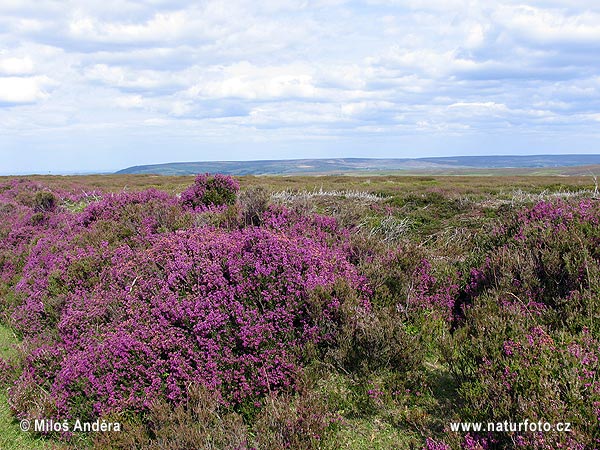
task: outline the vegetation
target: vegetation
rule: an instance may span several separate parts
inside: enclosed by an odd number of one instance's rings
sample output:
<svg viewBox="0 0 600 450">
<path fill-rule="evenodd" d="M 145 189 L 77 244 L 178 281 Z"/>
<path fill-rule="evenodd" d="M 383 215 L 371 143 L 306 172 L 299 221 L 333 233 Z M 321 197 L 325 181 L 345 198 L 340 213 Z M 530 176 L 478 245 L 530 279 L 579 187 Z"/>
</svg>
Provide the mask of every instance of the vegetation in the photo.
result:
<svg viewBox="0 0 600 450">
<path fill-rule="evenodd" d="M 118 176 L 9 178 L 0 181 L 0 434 L 1 448 L 187 449 L 191 448 L 408 449 L 597 448 L 600 444 L 600 206 L 592 177 L 242 177 L 235 180 L 226 176 L 162 177 Z M 20 419 L 120 422 L 124 432 L 20 432 Z M 524 422 L 570 423 L 571 432 L 516 430 L 504 432 L 452 431 L 452 422 Z"/>
</svg>

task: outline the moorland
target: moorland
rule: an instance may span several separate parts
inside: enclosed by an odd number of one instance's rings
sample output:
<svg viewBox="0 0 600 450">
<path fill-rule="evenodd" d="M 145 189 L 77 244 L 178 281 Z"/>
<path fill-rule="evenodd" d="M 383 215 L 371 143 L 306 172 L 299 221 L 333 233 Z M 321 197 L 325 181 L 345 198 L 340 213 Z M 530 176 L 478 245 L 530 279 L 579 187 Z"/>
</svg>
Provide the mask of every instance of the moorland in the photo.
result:
<svg viewBox="0 0 600 450">
<path fill-rule="evenodd" d="M 192 448 L 325 449 L 591 449 L 600 447 L 600 196 L 595 176 L 523 176 L 504 173 L 500 176 L 216 176 L 117 175 L 0 177 L 0 448 L 188 449 Z M 102 420 L 122 423 L 122 433 L 21 432 L 21 419 Z M 543 431 L 475 432 L 450 430 L 451 423 L 522 421 L 571 424 L 571 432 Z"/>
</svg>

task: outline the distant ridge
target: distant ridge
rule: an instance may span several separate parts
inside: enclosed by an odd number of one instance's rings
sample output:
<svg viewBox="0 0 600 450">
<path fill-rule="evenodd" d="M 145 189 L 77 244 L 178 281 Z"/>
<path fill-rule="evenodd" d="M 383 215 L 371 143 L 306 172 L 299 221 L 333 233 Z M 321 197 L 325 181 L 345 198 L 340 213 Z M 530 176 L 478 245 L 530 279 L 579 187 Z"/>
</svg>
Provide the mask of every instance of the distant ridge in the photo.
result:
<svg viewBox="0 0 600 450">
<path fill-rule="evenodd" d="M 343 174 L 361 172 L 391 172 L 395 171 L 418 172 L 442 172 L 451 169 L 496 169 L 551 168 L 596 165 L 600 164 L 600 154 L 583 154 L 579 155 L 526 155 L 504 156 L 469 156 L 410 158 L 336 158 L 281 160 L 233 161 L 188 162 L 180 162 L 150 165 L 134 166 L 115 172 L 120 174 L 190 175 L 200 173 L 220 173 L 232 175 L 281 175 L 304 174 Z"/>
</svg>

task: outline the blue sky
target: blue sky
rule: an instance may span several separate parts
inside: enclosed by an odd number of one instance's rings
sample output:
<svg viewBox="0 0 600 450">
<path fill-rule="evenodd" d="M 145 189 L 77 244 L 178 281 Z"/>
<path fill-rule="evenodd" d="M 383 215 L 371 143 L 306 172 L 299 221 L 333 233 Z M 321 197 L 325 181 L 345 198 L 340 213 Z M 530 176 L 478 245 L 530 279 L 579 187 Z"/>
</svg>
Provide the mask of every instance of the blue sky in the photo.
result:
<svg viewBox="0 0 600 450">
<path fill-rule="evenodd" d="M 0 173 L 56 173 L 117 170 L 131 165 L 178 161 L 272 159 L 315 157 L 406 157 L 483 154 L 600 153 L 600 7 L 598 0 L 485 1 L 481 0 L 260 0 L 197 1 L 171 0 L 122 1 L 1 0 L 0 5 Z"/>
</svg>

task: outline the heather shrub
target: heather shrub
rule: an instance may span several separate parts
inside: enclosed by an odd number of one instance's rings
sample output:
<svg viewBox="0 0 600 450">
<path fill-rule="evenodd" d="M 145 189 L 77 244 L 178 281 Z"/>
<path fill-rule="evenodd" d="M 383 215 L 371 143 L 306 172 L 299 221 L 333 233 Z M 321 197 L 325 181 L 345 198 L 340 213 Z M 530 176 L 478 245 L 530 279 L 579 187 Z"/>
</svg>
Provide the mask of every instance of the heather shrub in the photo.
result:
<svg viewBox="0 0 600 450">
<path fill-rule="evenodd" d="M 261 225 L 262 220 L 262 216 L 268 208 L 270 197 L 268 191 L 264 188 L 259 186 L 259 187 L 250 188 L 242 192 L 239 196 L 239 201 L 241 205 L 242 219 L 243 224 L 247 226 L 252 225 L 257 226 Z"/>
<path fill-rule="evenodd" d="M 457 273 L 451 273 L 453 267 L 440 267 L 435 270 L 430 261 L 424 258 L 415 269 L 412 274 L 412 280 L 406 300 L 405 304 L 399 306 L 409 314 L 427 313 L 450 322 L 453 318 L 452 313 L 455 307 L 455 301 L 459 290 Z"/>
<path fill-rule="evenodd" d="M 50 393 L 46 389 L 42 380 L 34 375 L 32 370 L 24 370 L 20 376 L 11 385 L 7 390 L 9 406 L 15 413 L 17 417 L 31 419 L 47 419 L 57 418 L 57 411 Z"/>
<path fill-rule="evenodd" d="M 422 247 L 408 241 L 402 241 L 391 248 L 371 236 L 357 235 L 350 238 L 352 260 L 365 275 L 372 290 L 371 302 L 378 307 L 393 307 L 402 313 L 406 320 L 410 321 L 421 318 L 425 314 L 450 321 L 452 317 L 452 311 L 459 288 L 459 274 L 455 265 L 445 261 L 430 261 L 429 256 Z"/>
<path fill-rule="evenodd" d="M 480 422 L 524 421 L 571 422 L 572 433 L 542 432 L 495 433 L 491 436 L 470 436 L 474 443 L 461 445 L 484 445 L 488 448 L 594 448 L 599 444 L 600 400 L 600 385 L 597 378 L 600 349 L 598 322 L 599 256 L 598 252 L 600 207 L 588 200 L 577 202 L 540 202 L 507 218 L 488 236 L 481 240 L 481 252 L 467 261 L 463 287 L 457 296 L 454 308 L 455 331 L 443 349 L 450 367 L 459 384 L 458 392 L 464 403 L 458 420 Z M 465 436 L 451 436 L 451 440 L 457 445 Z"/>
<path fill-rule="evenodd" d="M 229 233 L 211 229 L 199 229 L 155 238 L 152 247 L 145 252 L 122 249 L 113 255 L 112 263 L 100 277 L 108 277 L 104 290 L 92 295 L 80 293 L 82 300 L 67 296 L 68 306 L 57 326 L 62 338 L 57 347 L 68 349 L 69 355 L 48 378 L 53 380 L 51 391 L 61 413 L 84 417 L 127 409 L 143 409 L 152 399 L 163 395 L 172 400 L 182 399 L 184 383 L 196 381 L 221 391 L 226 402 L 239 403 L 292 383 L 298 366 L 299 348 L 306 342 L 318 342 L 323 335 L 307 313 L 306 299 L 310 289 L 333 284 L 338 277 L 345 277 L 356 286 L 359 281 L 351 266 L 343 261 L 343 255 L 307 238 L 297 238 L 294 242 L 266 230 L 252 229 Z M 338 308 L 339 301 L 331 299 L 330 303 L 321 307 L 326 312 Z M 123 384 L 135 372 L 136 382 Z M 158 335 L 154 330 L 160 325 L 162 332 Z"/>
<path fill-rule="evenodd" d="M 440 441 L 438 441 L 429 437 L 426 439 L 426 443 L 422 450 L 452 450 L 452 447 L 444 442 Z"/>
<path fill-rule="evenodd" d="M 497 305 L 492 297 L 473 307 L 467 314 L 468 328 L 457 331 L 454 357 L 450 359 L 450 365 L 460 383 L 459 393 L 465 404 L 457 414 L 457 420 L 480 422 L 524 421 L 557 423 L 569 421 L 572 425 L 572 433 L 547 432 L 543 433 L 520 432 L 493 434 L 493 448 L 521 447 L 532 448 L 593 448 L 598 442 L 598 423 L 600 419 L 600 384 L 597 378 L 598 369 L 599 341 L 593 338 L 587 329 L 576 335 L 564 332 L 550 333 L 544 326 L 534 325 L 535 319 L 520 303 L 508 303 L 502 306 Z"/>
<path fill-rule="evenodd" d="M 287 442 L 298 442 L 305 429 L 314 434 L 313 442 L 317 442 L 330 424 L 311 421 L 310 408 L 293 394 L 302 367 L 335 341 L 341 327 L 339 310 L 344 299 L 335 286 L 342 285 L 364 304 L 367 292 L 363 279 L 350 261 L 346 235 L 332 218 L 321 216 L 303 216 L 276 206 L 261 213 L 261 227 L 250 224 L 239 230 L 240 218 L 235 207 L 224 205 L 184 210 L 177 198 L 156 190 L 131 193 L 106 194 L 80 211 L 58 208 L 43 212 L 45 220 L 31 223 L 35 208 L 14 202 L 17 195 L 2 197 L 13 227 L 7 230 L 0 248 L 2 278 L 11 294 L 2 299 L 2 308 L 10 325 L 24 338 L 22 368 L 15 370 L 9 395 L 12 409 L 19 417 L 91 419 L 124 415 L 140 427 L 138 442 L 154 445 L 160 433 L 165 443 L 174 438 L 164 426 L 154 429 L 146 415 L 160 407 L 188 414 L 189 384 L 209 392 L 236 430 L 240 422 L 259 423 L 274 446 Z M 273 426 L 284 420 L 296 421 L 295 431 L 281 436 Z M 277 405 L 280 422 L 269 422 L 261 410 Z M 214 423 L 202 432 L 208 436 L 219 428 Z M 223 436 L 233 429 L 221 423 Z M 227 448 L 229 440 L 214 445 Z"/>
<path fill-rule="evenodd" d="M 19 369 L 16 362 L 2 358 L 0 358 L 0 388 L 5 388 L 14 382 L 16 378 L 16 374 Z"/>
<path fill-rule="evenodd" d="M 237 203 L 233 205 L 225 205 L 213 206 L 213 205 L 196 210 L 196 214 L 194 214 L 194 226 L 199 227 L 207 226 L 231 230 L 240 229 L 243 225 L 243 212 L 239 204 Z"/>
<path fill-rule="evenodd" d="M 589 199 L 577 203 L 560 201 L 554 202 L 541 202 L 516 214 L 497 227 L 481 244 L 482 251 L 467 263 L 475 267 L 470 270 L 458 307 L 468 306 L 478 295 L 491 289 L 509 292 L 512 298 L 532 309 L 540 311 L 545 323 L 556 329 L 566 328 L 576 332 L 587 326 L 596 337 L 600 336 L 597 311 L 600 306 L 600 256 L 598 244 L 600 240 L 600 207 Z"/>
<path fill-rule="evenodd" d="M 390 247 L 377 238 L 361 233 L 356 233 L 349 236 L 351 261 L 358 266 L 367 279 L 372 290 L 372 303 L 377 306 L 397 306 L 400 300 L 406 299 L 414 279 L 413 275 L 426 255 L 422 248 L 408 241 L 402 241 Z"/>
<path fill-rule="evenodd" d="M 180 200 L 183 205 L 188 208 L 193 209 L 203 208 L 208 206 L 231 205 L 235 203 L 237 193 L 239 189 L 239 183 L 233 178 L 229 176 L 218 174 L 213 175 L 205 174 L 198 174 L 193 185 L 181 193 Z"/>
<path fill-rule="evenodd" d="M 43 212 L 50 211 L 56 207 L 57 203 L 57 199 L 53 193 L 45 191 L 40 191 L 35 194 L 33 201 L 33 207 L 35 211 L 39 212 Z"/>
<path fill-rule="evenodd" d="M 448 333 L 453 323 L 453 311 L 459 288 L 459 277 L 455 266 L 445 261 L 438 260 L 430 262 L 422 248 L 408 242 L 404 242 L 395 248 L 382 252 L 373 253 L 368 251 L 362 255 L 357 263 L 367 278 L 372 291 L 370 302 L 374 305 L 370 315 L 381 317 L 372 321 L 368 332 L 372 337 L 378 335 L 391 351 L 397 353 L 398 368 L 411 367 L 405 373 L 422 376 L 422 363 L 425 359 L 438 357 L 440 340 Z M 366 352 L 365 357 L 377 360 L 377 353 Z M 370 249 L 377 249 L 376 244 L 371 244 Z M 366 337 L 366 333 L 361 334 Z"/>
<path fill-rule="evenodd" d="M 223 405 L 218 395 L 204 386 L 190 385 L 187 389 L 186 401 L 175 406 L 163 399 L 156 400 L 149 407 L 143 423 L 139 418 L 133 417 L 126 419 L 125 433 L 111 433 L 98 434 L 94 440 L 94 448 L 103 449 L 177 449 L 186 450 L 191 448 L 224 449 L 238 450 L 255 448 L 276 450 L 288 448 L 297 449 L 312 449 L 335 448 L 334 440 L 337 418 L 329 409 L 319 394 L 302 386 L 296 395 L 271 393 L 263 399 L 262 405 L 252 424 L 245 423 L 242 415 Z"/>
<path fill-rule="evenodd" d="M 12 248 L 12 252 L 0 253 L 0 260 L 5 259 L 3 266 L 3 276 L 20 273 L 21 277 L 14 287 L 14 291 L 21 300 L 10 304 L 4 302 L 10 317 L 9 322 L 13 328 L 23 334 L 37 334 L 43 329 L 52 328 L 59 320 L 67 293 L 75 292 L 78 297 L 100 286 L 102 270 L 112 264 L 113 253 L 118 247 L 146 248 L 149 236 L 173 231 L 190 225 L 194 221 L 178 204 L 175 198 L 156 190 L 133 193 L 109 194 L 97 202 L 89 204 L 82 212 L 75 214 L 63 211 L 52 214 L 43 226 L 33 227 L 17 227 L 4 242 Z"/>
<path fill-rule="evenodd" d="M 75 193 L 62 189 L 51 189 L 39 183 L 23 178 L 11 179 L 0 184 L 0 198 L 4 201 L 12 202 L 32 209 L 37 212 L 47 212 L 52 211 L 57 207 L 61 206 L 66 202 L 80 202 L 90 194 L 86 193 Z"/>
<path fill-rule="evenodd" d="M 43 210 L 44 203 L 49 206 L 53 203 L 52 194 L 44 189 L 44 187 L 37 183 L 24 179 L 12 180 L 4 185 L 3 198 L 9 199 L 27 207 L 35 209 L 39 212 Z"/>
<path fill-rule="evenodd" d="M 177 405 L 168 402 L 164 399 L 157 399 L 150 405 L 144 422 L 135 417 L 128 418 L 124 427 L 127 432 L 117 433 L 98 433 L 94 440 L 94 449 L 120 449 L 124 450 L 143 449 L 147 450 L 154 449 L 185 450 L 196 448 L 211 449 L 240 450 L 249 448 L 248 441 L 250 434 L 240 415 L 223 406 L 217 394 L 203 386 L 191 385 L 187 389 L 186 401 Z"/>
<path fill-rule="evenodd" d="M 315 449 L 336 448 L 335 435 L 339 417 L 330 410 L 324 398 L 316 392 L 303 387 L 295 395 L 283 394 L 271 394 L 265 398 L 263 407 L 257 416 L 252 430 L 255 438 L 251 440 L 253 448 L 258 448 L 267 450 L 290 449 L 308 450 Z"/>
<path fill-rule="evenodd" d="M 175 198 L 167 193 L 156 189 L 149 189 L 144 191 L 133 192 L 110 193 L 105 195 L 98 201 L 88 204 L 81 213 L 75 215 L 83 226 L 88 227 L 96 223 L 108 224 L 124 234 L 119 235 L 119 231 L 115 232 L 117 240 L 138 234 L 174 231 L 189 225 L 191 221 L 182 211 L 181 207 Z"/>
<path fill-rule="evenodd" d="M 417 369 L 423 361 L 424 355 L 420 342 L 419 336 L 412 332 L 406 321 L 395 308 L 379 308 L 375 310 L 366 305 L 352 305 L 345 303 L 341 313 L 341 320 L 342 326 L 337 336 L 336 345 L 332 346 L 329 355 L 336 365 L 350 372 L 355 372 L 363 375 L 382 370 L 393 370 L 404 375 L 417 375 Z"/>
</svg>

